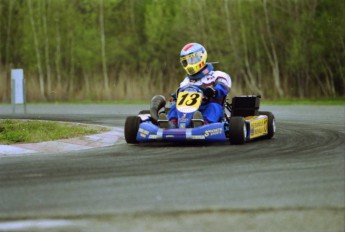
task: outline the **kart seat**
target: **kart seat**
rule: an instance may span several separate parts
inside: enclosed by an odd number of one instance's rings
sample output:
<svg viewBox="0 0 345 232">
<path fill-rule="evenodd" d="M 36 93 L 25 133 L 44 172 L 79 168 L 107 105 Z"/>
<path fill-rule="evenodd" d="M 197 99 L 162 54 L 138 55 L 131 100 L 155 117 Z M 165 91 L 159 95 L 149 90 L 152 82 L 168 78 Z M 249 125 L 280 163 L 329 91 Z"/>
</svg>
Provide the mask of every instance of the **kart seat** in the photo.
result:
<svg viewBox="0 0 345 232">
<path fill-rule="evenodd" d="M 258 115 L 258 111 L 260 106 L 260 100 L 261 96 L 251 95 L 248 95 L 244 96 L 237 96 L 232 98 L 231 111 L 231 116 L 242 116 L 240 117 L 254 116 Z"/>
</svg>

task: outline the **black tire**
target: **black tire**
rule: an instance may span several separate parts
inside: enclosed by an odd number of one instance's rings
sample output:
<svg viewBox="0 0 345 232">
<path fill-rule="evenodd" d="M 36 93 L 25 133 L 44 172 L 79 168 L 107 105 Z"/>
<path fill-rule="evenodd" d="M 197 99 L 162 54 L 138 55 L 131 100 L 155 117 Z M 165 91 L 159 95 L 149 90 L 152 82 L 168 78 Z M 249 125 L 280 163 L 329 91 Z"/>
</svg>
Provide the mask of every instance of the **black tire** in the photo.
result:
<svg viewBox="0 0 345 232">
<path fill-rule="evenodd" d="M 243 117 L 238 117 L 234 116 L 236 117 L 230 117 L 229 124 L 229 138 L 230 144 L 244 144 L 246 140 L 247 131 L 245 121 Z"/>
<path fill-rule="evenodd" d="M 150 114 L 150 110 L 142 110 L 138 113 L 141 114 Z"/>
<path fill-rule="evenodd" d="M 136 139 L 137 134 L 141 121 L 140 117 L 136 116 L 130 116 L 126 118 L 124 130 L 125 138 L 126 142 L 132 144 L 138 143 Z"/>
<path fill-rule="evenodd" d="M 270 139 L 274 136 L 276 129 L 275 119 L 274 115 L 270 112 L 266 111 L 259 111 L 259 115 L 266 115 L 268 118 L 268 133 L 265 137 L 265 138 Z"/>
</svg>

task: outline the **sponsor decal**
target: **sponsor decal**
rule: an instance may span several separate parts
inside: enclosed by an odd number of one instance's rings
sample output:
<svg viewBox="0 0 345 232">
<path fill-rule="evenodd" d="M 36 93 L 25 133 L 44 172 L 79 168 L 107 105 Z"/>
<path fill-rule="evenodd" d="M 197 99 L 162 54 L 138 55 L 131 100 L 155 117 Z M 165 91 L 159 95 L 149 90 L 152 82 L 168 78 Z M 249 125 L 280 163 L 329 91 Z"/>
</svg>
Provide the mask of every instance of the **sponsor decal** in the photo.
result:
<svg viewBox="0 0 345 232">
<path fill-rule="evenodd" d="M 146 138 L 147 135 L 142 133 L 140 133 L 140 136 L 144 138 Z"/>
<path fill-rule="evenodd" d="M 148 134 L 149 136 L 149 131 L 145 130 L 146 129 L 139 128 L 139 132 L 141 137 L 146 138 L 147 136 Z"/>
<path fill-rule="evenodd" d="M 183 113 L 182 117 L 178 120 L 182 123 L 186 123 L 188 120 L 186 117 L 186 113 Z"/>
<path fill-rule="evenodd" d="M 191 139 L 197 139 L 195 140 L 200 139 L 202 139 L 200 140 L 205 139 L 205 136 L 201 135 L 196 135 L 191 137 L 193 138 Z"/>
<path fill-rule="evenodd" d="M 221 134 L 223 130 L 222 128 L 215 128 L 217 129 L 206 130 L 204 136 L 206 137 L 210 136 L 217 135 Z"/>
<path fill-rule="evenodd" d="M 268 119 L 266 118 L 262 118 L 264 119 L 260 119 L 250 122 L 250 138 L 255 138 L 264 135 L 268 133 Z"/>
</svg>

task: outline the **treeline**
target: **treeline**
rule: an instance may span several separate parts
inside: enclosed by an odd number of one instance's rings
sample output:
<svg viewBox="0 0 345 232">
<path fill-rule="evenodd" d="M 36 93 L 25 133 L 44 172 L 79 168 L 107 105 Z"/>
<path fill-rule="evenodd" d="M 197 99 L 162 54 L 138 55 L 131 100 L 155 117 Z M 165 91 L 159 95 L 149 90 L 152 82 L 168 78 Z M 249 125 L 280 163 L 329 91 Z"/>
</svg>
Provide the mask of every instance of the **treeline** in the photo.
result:
<svg viewBox="0 0 345 232">
<path fill-rule="evenodd" d="M 230 74 L 233 82 L 232 94 L 261 94 L 267 98 L 339 98 L 345 95 L 344 61 L 345 41 L 345 1 L 341 0 L 0 0 L 0 97 L 2 102 L 8 102 L 10 98 L 10 69 L 23 67 L 27 84 L 28 101 L 102 100 L 149 99 L 155 94 L 168 94 L 176 89 L 185 74 L 179 62 L 179 52 L 187 42 L 199 42 L 205 46 L 209 54 L 209 61 L 221 62 L 214 67 Z"/>
</svg>

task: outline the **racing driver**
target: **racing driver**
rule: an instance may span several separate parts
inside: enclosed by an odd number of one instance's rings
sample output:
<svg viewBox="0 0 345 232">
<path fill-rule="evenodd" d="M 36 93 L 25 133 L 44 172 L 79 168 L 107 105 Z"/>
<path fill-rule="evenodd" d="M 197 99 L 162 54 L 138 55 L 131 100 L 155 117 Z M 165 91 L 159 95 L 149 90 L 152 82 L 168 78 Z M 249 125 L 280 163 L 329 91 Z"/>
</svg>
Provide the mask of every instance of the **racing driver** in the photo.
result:
<svg viewBox="0 0 345 232">
<path fill-rule="evenodd" d="M 208 100 L 207 103 L 202 104 L 198 111 L 195 112 L 193 116 L 193 121 L 194 127 L 200 126 L 211 123 L 217 122 L 221 120 L 223 116 L 223 106 L 224 100 L 231 88 L 231 78 L 227 73 L 220 71 L 215 71 L 212 64 L 207 62 L 207 51 L 201 44 L 195 43 L 187 43 L 182 49 L 180 53 L 180 62 L 187 74 L 187 77 L 180 83 L 180 87 L 179 89 L 191 84 L 199 86 L 203 89 L 204 94 Z M 160 114 L 158 121 L 165 122 L 169 122 L 158 124 L 164 128 L 177 128 L 177 115 L 176 104 L 173 104 L 167 116 L 164 114 Z"/>
</svg>

